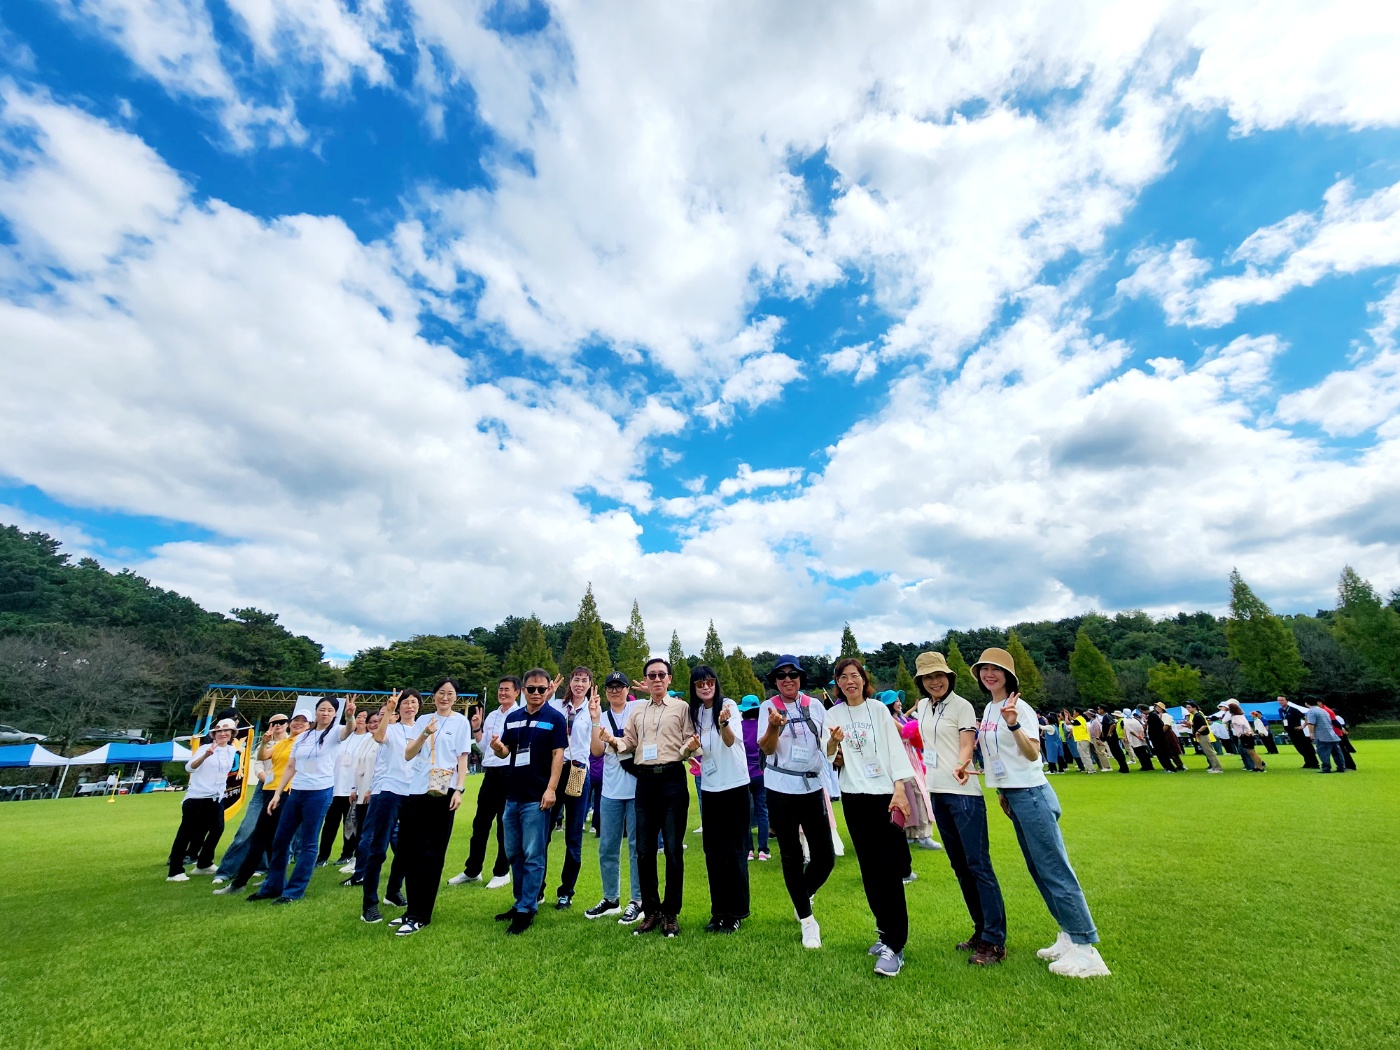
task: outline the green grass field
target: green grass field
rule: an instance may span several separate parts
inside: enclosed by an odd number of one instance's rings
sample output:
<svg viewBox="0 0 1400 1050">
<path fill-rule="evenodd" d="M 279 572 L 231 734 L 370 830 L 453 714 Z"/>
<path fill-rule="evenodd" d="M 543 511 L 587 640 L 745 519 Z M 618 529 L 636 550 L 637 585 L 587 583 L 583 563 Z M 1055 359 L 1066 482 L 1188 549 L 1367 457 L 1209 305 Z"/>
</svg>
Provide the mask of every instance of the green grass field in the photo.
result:
<svg viewBox="0 0 1400 1050">
<path fill-rule="evenodd" d="M 587 922 L 581 912 L 600 896 L 595 839 L 587 838 L 578 902 L 572 912 L 547 911 L 525 937 L 507 938 L 490 916 L 508 904 L 508 891 L 444 887 L 433 926 L 406 940 L 358 921 L 358 892 L 339 888 L 333 867 L 318 872 L 305 901 L 285 910 L 212 895 L 208 878 L 167 885 L 163 864 L 178 817 L 179 795 L 0 805 L 0 890 L 6 933 L 0 959 L 0 1047 L 216 1047 L 768 1047 L 1400 1047 L 1399 740 L 1363 743 L 1360 774 L 1320 779 L 1285 748 L 1263 776 L 1247 775 L 1229 758 L 1226 776 L 1207 777 L 1194 757 L 1188 776 L 1065 774 L 1051 779 L 1065 807 L 1064 830 L 1115 975 L 1087 982 L 1055 978 L 1033 955 L 1056 931 L 1024 868 L 1008 821 L 993 811 L 993 854 L 1010 913 L 1009 960 L 1001 968 L 971 968 L 953 947 L 970 929 L 944 855 L 915 850 L 920 881 L 908 887 L 912 931 L 904 973 L 894 982 L 875 979 L 864 952 L 874 933 L 850 850 L 816 901 L 825 947 L 804 952 L 776 862 L 750 865 L 754 914 L 736 937 L 705 935 L 709 904 L 698 836 L 688 836 L 686 901 L 680 939 L 638 938 L 611 920 Z M 460 870 L 474 799 L 459 814 L 446 874 Z M 562 845 L 556 837 L 549 870 L 557 876 Z"/>
</svg>

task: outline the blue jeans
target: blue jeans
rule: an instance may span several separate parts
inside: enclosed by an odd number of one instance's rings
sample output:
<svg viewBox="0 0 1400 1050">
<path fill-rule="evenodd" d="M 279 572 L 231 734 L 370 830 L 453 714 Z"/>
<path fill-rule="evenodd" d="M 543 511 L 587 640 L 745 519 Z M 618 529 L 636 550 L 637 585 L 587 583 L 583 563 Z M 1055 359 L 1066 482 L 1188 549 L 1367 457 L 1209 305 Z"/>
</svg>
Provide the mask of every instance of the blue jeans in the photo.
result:
<svg viewBox="0 0 1400 1050">
<path fill-rule="evenodd" d="M 303 897 L 315 867 L 320 827 L 331 804 L 333 787 L 319 790 L 294 789 L 285 793 L 279 805 L 284 809 L 279 820 L 272 850 L 272 862 L 265 881 L 259 891 L 260 896 L 284 896 L 294 900 Z M 286 871 L 293 839 L 300 832 L 300 847 L 297 851 L 291 879 L 287 882 Z"/>
<path fill-rule="evenodd" d="M 769 824 L 766 792 L 762 775 L 750 779 L 749 787 L 750 799 L 750 828 L 757 827 L 757 851 L 767 852 L 769 847 Z M 749 838 L 749 853 L 754 852 L 754 841 L 752 833 Z"/>
<path fill-rule="evenodd" d="M 931 808 L 946 855 L 958 880 L 965 903 L 974 924 L 974 938 L 1003 947 L 1006 939 L 1006 914 L 1003 899 L 990 857 L 988 827 L 985 801 L 981 795 L 934 792 L 931 796 Z"/>
<path fill-rule="evenodd" d="M 1322 772 L 1330 772 L 1330 761 L 1335 760 L 1337 773 L 1346 773 L 1345 753 L 1340 740 L 1336 741 L 1314 741 Z"/>
<path fill-rule="evenodd" d="M 517 801 L 507 800 L 503 814 L 506 851 L 511 865 L 513 890 L 515 894 L 515 910 L 519 913 L 532 914 L 536 912 L 545 874 L 545 864 L 550 832 L 554 816 L 553 810 L 542 810 L 537 801 Z"/>
<path fill-rule="evenodd" d="M 244 815 L 234 838 L 223 856 L 216 873 L 217 877 L 229 879 L 238 871 L 250 848 L 253 833 L 263 809 L 265 802 L 262 784 L 257 784 L 249 798 Z"/>
<path fill-rule="evenodd" d="M 381 870 L 396 829 L 400 808 L 406 796 L 384 791 L 371 796 L 361 830 L 356 859 L 356 869 L 354 877 L 362 881 L 363 909 L 376 906 L 380 900 L 378 892 Z"/>
<path fill-rule="evenodd" d="M 625 834 L 629 853 L 629 876 L 630 900 L 641 903 L 641 894 L 637 863 L 637 838 L 635 799 L 616 800 L 603 797 L 601 801 L 601 818 L 599 848 L 600 867 L 604 899 L 620 900 L 620 866 L 619 851 L 623 835 Z"/>
<path fill-rule="evenodd" d="M 1015 832 L 1029 871 L 1049 910 L 1061 929 L 1077 944 L 1097 944 L 1099 938 L 1080 885 L 1070 863 L 1058 824 L 1061 808 L 1054 790 L 1048 784 L 1029 788 L 1003 788 L 1001 793 L 1008 803 Z"/>
</svg>

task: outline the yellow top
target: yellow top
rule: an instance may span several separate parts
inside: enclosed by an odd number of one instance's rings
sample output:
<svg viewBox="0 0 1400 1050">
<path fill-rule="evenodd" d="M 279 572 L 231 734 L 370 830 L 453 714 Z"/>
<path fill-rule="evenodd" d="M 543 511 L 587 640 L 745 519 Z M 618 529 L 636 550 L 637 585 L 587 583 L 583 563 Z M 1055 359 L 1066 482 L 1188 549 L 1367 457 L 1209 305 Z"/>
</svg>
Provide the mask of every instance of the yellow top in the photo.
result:
<svg viewBox="0 0 1400 1050">
<path fill-rule="evenodd" d="M 1091 737 L 1084 717 L 1074 717 L 1070 723 L 1073 738 L 1076 742 L 1083 741 L 1089 741 Z"/>
<path fill-rule="evenodd" d="M 286 767 L 294 741 L 294 737 L 288 736 L 272 746 L 270 759 L 272 766 L 272 776 L 266 787 L 274 791 L 280 782 Z"/>
</svg>

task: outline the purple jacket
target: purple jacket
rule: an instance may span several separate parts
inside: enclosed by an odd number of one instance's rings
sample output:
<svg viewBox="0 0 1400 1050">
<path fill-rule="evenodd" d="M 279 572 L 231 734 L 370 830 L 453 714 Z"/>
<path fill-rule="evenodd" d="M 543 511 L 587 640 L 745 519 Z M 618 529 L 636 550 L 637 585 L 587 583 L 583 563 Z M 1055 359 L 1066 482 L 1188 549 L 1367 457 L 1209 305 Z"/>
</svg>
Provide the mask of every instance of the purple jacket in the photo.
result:
<svg viewBox="0 0 1400 1050">
<path fill-rule="evenodd" d="M 758 746 L 758 719 L 742 718 L 742 725 L 743 736 L 747 758 L 749 776 L 751 780 L 762 776 L 763 770 L 761 753 Z"/>
</svg>

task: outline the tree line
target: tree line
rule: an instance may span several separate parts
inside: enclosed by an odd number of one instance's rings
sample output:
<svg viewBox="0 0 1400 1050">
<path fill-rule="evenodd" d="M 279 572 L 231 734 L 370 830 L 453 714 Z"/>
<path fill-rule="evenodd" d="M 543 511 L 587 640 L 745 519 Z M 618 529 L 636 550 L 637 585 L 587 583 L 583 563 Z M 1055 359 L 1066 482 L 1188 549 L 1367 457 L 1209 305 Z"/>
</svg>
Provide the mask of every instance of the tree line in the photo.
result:
<svg viewBox="0 0 1400 1050">
<path fill-rule="evenodd" d="M 189 729 L 195 704 L 209 682 L 366 689 L 430 685 L 440 677 L 454 677 L 464 690 L 492 698 L 497 677 L 541 665 L 552 673 L 586 665 L 598 680 L 614 668 L 637 680 L 654 647 L 636 601 L 622 630 L 601 617 L 590 584 L 572 621 L 545 624 L 537 615 L 510 616 L 492 628 L 476 627 L 462 634 L 420 635 L 359 651 L 343 668 L 326 661 L 321 644 L 282 628 L 276 615 L 250 608 L 220 615 L 127 571 L 110 573 L 89 557 L 73 563 L 51 536 L 0 526 L 0 714 L 68 748 L 86 727 L 144 727 L 163 737 Z M 1278 696 L 1317 697 L 1356 724 L 1396 713 L 1400 688 L 1400 588 L 1384 597 L 1348 566 L 1340 575 L 1336 608 L 1311 615 L 1278 616 L 1232 571 L 1229 615 L 1194 612 L 1156 618 L 1137 610 L 953 631 L 922 641 L 862 648 L 847 623 L 831 654 L 800 655 L 803 666 L 818 684 L 827 682 L 837 659 L 858 654 L 880 686 L 914 692 L 911 669 L 919 651 L 944 651 L 965 695 L 978 697 L 967 663 L 989 645 L 1011 652 L 1025 697 L 1036 706 L 1131 705 L 1162 699 L 1172 707 L 1190 698 L 1211 706 L 1232 696 L 1249 705 Z M 684 696 L 691 668 L 703 662 L 714 668 L 726 696 L 763 695 L 762 681 L 779 654 L 726 649 L 712 621 L 698 651 L 685 645 L 673 629 L 664 649 L 673 666 L 674 688 Z"/>
</svg>

